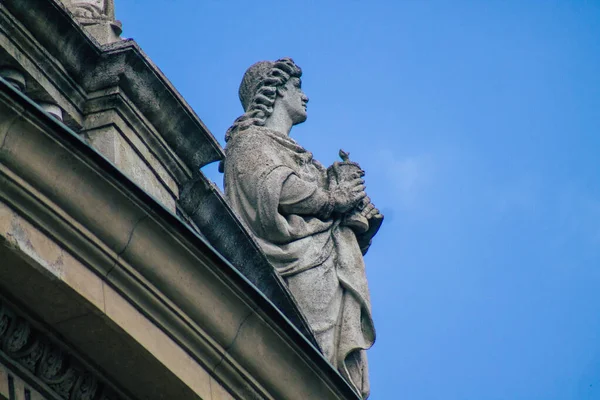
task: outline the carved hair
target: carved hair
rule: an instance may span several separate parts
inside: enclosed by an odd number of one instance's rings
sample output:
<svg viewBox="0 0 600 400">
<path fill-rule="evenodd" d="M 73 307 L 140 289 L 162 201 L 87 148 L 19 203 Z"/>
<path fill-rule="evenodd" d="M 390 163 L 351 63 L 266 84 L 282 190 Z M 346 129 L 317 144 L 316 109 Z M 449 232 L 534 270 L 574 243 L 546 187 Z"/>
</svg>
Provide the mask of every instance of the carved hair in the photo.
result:
<svg viewBox="0 0 600 400">
<path fill-rule="evenodd" d="M 239 96 L 243 106 L 245 113 L 236 119 L 233 124 L 227 131 L 225 138 L 226 143 L 234 134 L 254 126 L 264 126 L 268 117 L 272 114 L 274 105 L 277 95 L 277 88 L 284 86 L 292 77 L 300 78 L 302 74 L 301 69 L 295 64 L 291 58 L 282 58 L 273 62 L 269 61 L 263 61 L 253 64 L 245 73 L 239 89 Z"/>
</svg>

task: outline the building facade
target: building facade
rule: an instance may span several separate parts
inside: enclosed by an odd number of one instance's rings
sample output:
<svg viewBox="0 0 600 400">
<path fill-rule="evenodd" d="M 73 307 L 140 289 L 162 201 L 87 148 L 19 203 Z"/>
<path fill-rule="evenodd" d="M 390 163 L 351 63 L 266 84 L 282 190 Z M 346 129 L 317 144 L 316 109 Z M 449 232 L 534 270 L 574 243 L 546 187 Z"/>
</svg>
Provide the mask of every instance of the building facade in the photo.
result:
<svg viewBox="0 0 600 400">
<path fill-rule="evenodd" d="M 3 0 L 0 4 L 0 399 L 70 399 L 74 400 L 169 399 L 359 399 L 358 395 L 322 356 L 307 323 L 289 291 L 215 185 L 202 174 L 200 167 L 223 158 L 223 149 L 197 115 L 133 40 L 120 40 L 120 23 L 114 20 L 114 3 L 108 0 Z"/>
</svg>

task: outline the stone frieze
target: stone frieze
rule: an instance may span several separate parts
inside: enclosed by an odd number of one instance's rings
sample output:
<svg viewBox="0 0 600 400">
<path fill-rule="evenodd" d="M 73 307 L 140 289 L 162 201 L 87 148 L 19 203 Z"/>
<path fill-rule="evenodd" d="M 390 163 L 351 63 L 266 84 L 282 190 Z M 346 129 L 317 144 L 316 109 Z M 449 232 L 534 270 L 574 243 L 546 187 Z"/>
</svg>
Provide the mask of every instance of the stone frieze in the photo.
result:
<svg viewBox="0 0 600 400">
<path fill-rule="evenodd" d="M 69 400 L 121 400 L 122 398 L 114 393 L 104 382 L 55 341 L 43 332 L 34 328 L 29 321 L 0 299 L 0 351 L 1 355 L 17 365 L 30 372 L 40 386 L 51 392 L 58 398 Z"/>
</svg>

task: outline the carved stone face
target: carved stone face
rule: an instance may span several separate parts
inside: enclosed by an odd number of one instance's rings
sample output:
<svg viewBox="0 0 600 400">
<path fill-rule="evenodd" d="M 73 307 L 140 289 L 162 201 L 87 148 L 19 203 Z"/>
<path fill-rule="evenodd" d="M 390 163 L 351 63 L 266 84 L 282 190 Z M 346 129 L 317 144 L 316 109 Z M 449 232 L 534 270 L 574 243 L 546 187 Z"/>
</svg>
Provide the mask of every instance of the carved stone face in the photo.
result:
<svg viewBox="0 0 600 400">
<path fill-rule="evenodd" d="M 307 107 L 306 105 L 309 99 L 304 93 L 301 88 L 301 80 L 293 76 L 286 84 L 283 89 L 279 91 L 280 97 L 276 100 L 281 102 L 288 113 L 294 125 L 304 122 L 307 118 Z"/>
</svg>

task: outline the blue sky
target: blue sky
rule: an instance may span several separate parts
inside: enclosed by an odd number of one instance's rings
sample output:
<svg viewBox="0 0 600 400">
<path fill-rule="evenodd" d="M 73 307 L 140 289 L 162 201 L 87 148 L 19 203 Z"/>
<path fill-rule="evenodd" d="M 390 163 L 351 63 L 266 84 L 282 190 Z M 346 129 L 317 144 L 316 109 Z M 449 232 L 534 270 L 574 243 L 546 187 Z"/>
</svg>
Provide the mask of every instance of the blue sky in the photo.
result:
<svg viewBox="0 0 600 400">
<path fill-rule="evenodd" d="M 378 339 L 369 352 L 373 400 L 396 399 L 427 400 L 531 400 L 600 399 L 600 1 L 332 1 L 116 0 L 117 17 L 124 23 L 124 37 L 132 37 L 167 75 L 222 144 L 225 131 L 242 110 L 236 92 L 245 69 L 256 61 L 290 56 L 304 69 L 303 88 L 310 99 L 307 122 L 294 128 L 291 135 L 325 164 L 333 163 L 341 146 L 366 169 L 367 191 L 387 218 L 366 259 Z M 222 182 L 215 165 L 204 169 L 214 181 Z"/>
</svg>

